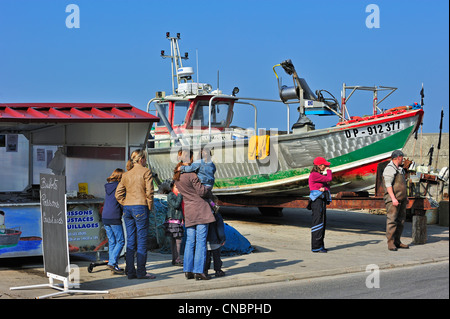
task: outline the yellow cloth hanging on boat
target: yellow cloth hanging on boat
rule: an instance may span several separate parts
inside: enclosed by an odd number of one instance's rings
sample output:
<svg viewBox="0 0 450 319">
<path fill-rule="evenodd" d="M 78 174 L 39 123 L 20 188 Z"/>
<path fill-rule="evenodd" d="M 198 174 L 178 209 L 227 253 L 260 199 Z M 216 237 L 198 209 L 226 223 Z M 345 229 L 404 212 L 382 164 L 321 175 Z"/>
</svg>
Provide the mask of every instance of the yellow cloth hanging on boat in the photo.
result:
<svg viewBox="0 0 450 319">
<path fill-rule="evenodd" d="M 257 155 L 257 147 L 258 135 L 257 137 L 256 135 L 251 137 L 248 143 L 248 159 L 251 160 L 255 160 Z"/>
<path fill-rule="evenodd" d="M 258 140 L 257 159 L 261 160 L 266 158 L 270 153 L 270 136 L 268 135 L 258 136 Z"/>
<path fill-rule="evenodd" d="M 259 159 L 260 160 L 264 159 L 268 156 L 270 155 L 270 136 L 268 135 L 257 136 L 255 135 L 250 138 L 248 145 L 248 159 L 251 160 Z"/>
</svg>

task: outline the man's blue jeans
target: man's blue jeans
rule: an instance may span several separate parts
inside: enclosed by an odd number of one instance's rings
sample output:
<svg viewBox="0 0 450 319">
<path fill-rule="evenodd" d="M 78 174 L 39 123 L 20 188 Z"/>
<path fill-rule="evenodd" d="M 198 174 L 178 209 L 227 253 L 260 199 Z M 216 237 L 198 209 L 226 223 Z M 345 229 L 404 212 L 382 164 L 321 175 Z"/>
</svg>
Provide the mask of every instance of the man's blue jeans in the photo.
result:
<svg viewBox="0 0 450 319">
<path fill-rule="evenodd" d="M 114 266 L 118 266 L 118 260 L 123 247 L 125 243 L 124 234 L 122 225 L 109 225 L 105 224 L 104 226 L 108 239 L 108 246 L 109 256 L 108 265 Z"/>
<path fill-rule="evenodd" d="M 129 278 L 136 276 L 139 278 L 146 276 L 147 246 L 147 239 L 149 224 L 149 217 L 148 219 L 149 212 L 148 207 L 144 205 L 133 205 L 129 206 L 124 206 L 124 211 L 123 218 L 126 226 L 127 238 L 126 265 L 127 273 Z M 136 257 L 137 271 L 134 265 L 135 255 L 136 252 Z"/>
<path fill-rule="evenodd" d="M 187 227 L 186 230 L 187 237 L 185 247 L 183 267 L 183 271 L 186 272 L 199 273 L 197 274 L 203 273 L 204 269 L 204 265 L 206 260 L 207 247 L 206 243 L 208 231 L 208 224 L 200 224 L 195 226 Z"/>
</svg>

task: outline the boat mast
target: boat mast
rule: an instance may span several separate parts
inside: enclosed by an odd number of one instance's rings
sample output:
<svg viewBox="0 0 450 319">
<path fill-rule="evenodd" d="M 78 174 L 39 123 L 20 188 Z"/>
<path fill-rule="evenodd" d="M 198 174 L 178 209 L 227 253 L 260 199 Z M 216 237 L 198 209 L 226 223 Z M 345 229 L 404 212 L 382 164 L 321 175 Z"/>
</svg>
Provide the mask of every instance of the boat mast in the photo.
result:
<svg viewBox="0 0 450 319">
<path fill-rule="evenodd" d="M 171 58 L 172 85 L 172 94 L 175 94 L 175 85 L 174 80 L 176 76 L 177 81 L 177 85 L 180 84 L 180 77 L 178 73 L 179 69 L 183 67 L 182 60 L 188 60 L 188 54 L 186 51 L 184 56 L 181 56 L 180 53 L 178 42 L 180 39 L 180 33 L 177 33 L 176 37 L 171 37 L 170 32 L 166 32 L 166 38 L 171 41 L 171 55 L 165 55 L 165 51 L 161 49 L 161 58 Z M 186 79 L 185 80 L 186 83 Z"/>
</svg>

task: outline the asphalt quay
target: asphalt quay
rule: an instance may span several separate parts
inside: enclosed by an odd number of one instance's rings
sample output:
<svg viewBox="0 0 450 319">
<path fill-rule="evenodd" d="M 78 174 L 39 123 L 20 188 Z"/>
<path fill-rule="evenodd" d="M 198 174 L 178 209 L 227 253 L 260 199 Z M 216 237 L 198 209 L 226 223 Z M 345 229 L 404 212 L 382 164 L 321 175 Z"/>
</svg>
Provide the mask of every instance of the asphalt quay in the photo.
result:
<svg viewBox="0 0 450 319">
<path fill-rule="evenodd" d="M 223 207 L 222 214 L 225 222 L 237 230 L 250 241 L 255 251 L 249 254 L 222 257 L 225 277 L 215 277 L 212 268 L 210 271 L 211 279 L 206 281 L 187 280 L 181 267 L 171 265 L 171 254 L 161 254 L 155 251 L 148 251 L 147 271 L 157 277 L 151 280 L 137 279 L 129 279 L 125 276 L 112 274 L 104 265 L 95 266 L 90 273 L 87 268 L 95 260 L 95 254 L 88 258 L 70 258 L 77 279 L 72 283 L 79 284 L 79 288 L 71 288 L 74 292 L 82 290 L 82 293 L 64 293 L 50 298 L 55 299 L 115 299 L 156 298 L 163 295 L 183 293 L 221 288 L 228 288 L 294 280 L 301 280 L 346 273 L 371 271 L 376 267 L 383 269 L 410 266 L 445 261 L 449 260 L 449 228 L 437 225 L 427 225 L 427 243 L 419 245 L 412 244 L 412 222 L 406 221 L 402 241 L 410 245 L 410 249 L 403 249 L 393 252 L 387 249 L 385 234 L 386 216 L 357 211 L 329 210 L 327 214 L 327 221 L 325 242 L 328 253 L 311 253 L 311 212 L 304 209 L 283 209 L 283 217 L 263 217 L 256 208 L 239 208 Z M 32 299 L 54 293 L 59 291 L 48 287 L 43 287 L 28 289 L 10 290 L 11 287 L 32 286 L 49 283 L 42 264 L 30 264 L 18 267 L 4 267 L 0 261 L 0 299 Z M 124 267 L 123 257 L 120 266 Z M 109 293 L 95 293 L 100 291 Z"/>
</svg>

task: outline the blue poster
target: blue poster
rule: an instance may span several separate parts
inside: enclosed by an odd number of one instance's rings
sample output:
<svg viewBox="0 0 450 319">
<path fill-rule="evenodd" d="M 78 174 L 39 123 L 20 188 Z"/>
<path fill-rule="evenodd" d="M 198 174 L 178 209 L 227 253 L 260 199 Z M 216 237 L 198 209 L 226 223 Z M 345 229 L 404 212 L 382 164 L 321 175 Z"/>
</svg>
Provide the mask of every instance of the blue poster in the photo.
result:
<svg viewBox="0 0 450 319">
<path fill-rule="evenodd" d="M 42 255 L 42 241 L 40 207 L 38 206 L 22 206 L 20 207 L 0 207 L 0 257 L 8 257 L 31 256 Z"/>
</svg>

